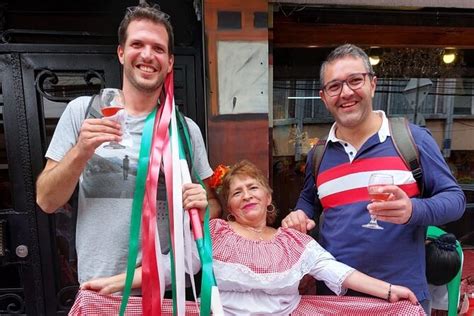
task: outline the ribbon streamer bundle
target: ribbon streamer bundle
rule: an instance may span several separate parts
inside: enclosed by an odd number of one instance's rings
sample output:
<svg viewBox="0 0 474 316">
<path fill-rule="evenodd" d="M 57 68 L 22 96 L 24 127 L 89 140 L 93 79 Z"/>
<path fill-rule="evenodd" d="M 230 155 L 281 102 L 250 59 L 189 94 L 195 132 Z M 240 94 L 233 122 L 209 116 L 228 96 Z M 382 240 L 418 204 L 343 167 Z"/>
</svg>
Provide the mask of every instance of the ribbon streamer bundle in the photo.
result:
<svg viewBox="0 0 474 316">
<path fill-rule="evenodd" d="M 209 315 L 212 308 L 213 314 L 220 314 L 222 310 L 212 268 L 212 249 L 209 228 L 209 209 L 206 210 L 203 230 L 196 210 L 190 210 L 191 217 L 183 210 L 182 199 L 182 185 L 191 181 L 188 164 L 186 160 L 186 148 L 192 157 L 192 147 L 183 116 L 175 109 L 174 98 L 173 71 L 165 79 L 165 98 L 158 111 L 156 109 L 147 117 L 143 131 L 138 163 L 136 185 L 132 207 L 129 254 L 127 265 L 126 282 L 120 311 L 120 315 L 124 315 L 131 289 L 139 247 L 140 226 L 142 226 L 142 295 L 143 315 L 160 315 L 165 288 L 165 257 L 161 252 L 156 222 L 156 206 L 160 166 L 163 166 L 163 173 L 165 177 L 170 239 L 170 268 L 173 297 L 173 315 L 185 315 L 185 256 L 190 261 L 192 256 L 190 252 L 192 241 L 189 222 L 191 221 L 202 268 L 202 277 L 200 307 L 201 315 Z M 177 131 L 180 126 L 184 131 L 184 137 Z M 188 271 L 192 271 L 191 265 L 188 261 Z M 193 292 L 196 293 L 193 281 Z"/>
</svg>

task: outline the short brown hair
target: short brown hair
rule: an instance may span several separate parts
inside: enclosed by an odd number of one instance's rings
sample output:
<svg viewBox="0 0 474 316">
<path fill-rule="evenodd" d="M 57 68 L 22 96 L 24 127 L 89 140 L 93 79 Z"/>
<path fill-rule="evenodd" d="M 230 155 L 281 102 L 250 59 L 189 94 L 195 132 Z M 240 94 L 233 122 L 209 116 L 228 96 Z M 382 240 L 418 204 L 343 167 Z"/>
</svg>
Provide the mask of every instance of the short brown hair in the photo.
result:
<svg viewBox="0 0 474 316">
<path fill-rule="evenodd" d="M 261 185 L 262 185 L 265 191 L 272 195 L 272 190 L 268 182 L 267 177 L 263 174 L 261 170 L 248 160 L 243 160 L 233 165 L 223 178 L 222 183 L 221 189 L 219 193 L 224 203 L 227 203 L 229 197 L 230 185 L 231 181 L 237 176 L 246 176 L 254 179 Z M 275 221 L 277 212 L 275 207 L 273 212 L 267 212 L 266 221 L 267 225 L 272 225 Z"/>
<path fill-rule="evenodd" d="M 146 3 L 142 3 L 136 6 L 127 8 L 127 11 L 119 26 L 118 31 L 118 37 L 119 45 L 124 46 L 127 38 L 127 30 L 129 25 L 132 21 L 147 20 L 164 26 L 167 32 L 168 36 L 168 54 L 172 55 L 174 51 L 174 38 L 173 29 L 169 20 L 169 15 L 160 10 L 158 5 L 151 6 Z"/>
<path fill-rule="evenodd" d="M 366 70 L 370 75 L 374 74 L 373 68 L 371 64 L 368 56 L 363 49 L 355 45 L 351 44 L 345 44 L 336 48 L 331 52 L 323 63 L 320 69 L 320 83 L 322 88 L 325 84 L 324 77 L 327 66 L 333 62 L 347 57 L 358 58 L 362 59 L 364 66 Z"/>
</svg>

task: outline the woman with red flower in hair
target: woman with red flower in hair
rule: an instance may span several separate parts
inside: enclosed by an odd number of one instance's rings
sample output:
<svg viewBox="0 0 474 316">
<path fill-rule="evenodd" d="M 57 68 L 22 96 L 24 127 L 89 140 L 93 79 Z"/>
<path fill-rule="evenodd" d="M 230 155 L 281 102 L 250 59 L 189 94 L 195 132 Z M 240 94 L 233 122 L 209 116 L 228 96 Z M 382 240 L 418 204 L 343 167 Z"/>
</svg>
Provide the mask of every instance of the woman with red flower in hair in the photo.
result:
<svg viewBox="0 0 474 316">
<path fill-rule="evenodd" d="M 282 228 L 276 229 L 270 226 L 276 218 L 276 210 L 272 203 L 272 191 L 265 176 L 256 166 L 248 161 L 243 160 L 230 168 L 222 178 L 222 183 L 218 189 L 228 220 L 214 219 L 209 222 L 213 244 L 213 267 L 223 306 L 226 315 L 302 315 L 320 313 L 323 304 L 319 296 L 299 296 L 298 287 L 301 278 L 307 274 L 325 282 L 336 294 L 343 295 L 348 288 L 393 302 L 406 299 L 415 305 L 417 301 L 415 296 L 408 288 L 391 284 L 368 276 L 338 261 L 309 236 L 292 229 Z M 357 298 L 350 306 L 356 308 L 356 314 L 372 315 L 393 314 L 393 304 L 378 302 L 378 309 L 373 310 L 374 306 L 369 303 L 364 310 L 363 298 Z M 400 301 L 402 307 L 394 314 L 424 315 L 421 307 Z"/>
</svg>

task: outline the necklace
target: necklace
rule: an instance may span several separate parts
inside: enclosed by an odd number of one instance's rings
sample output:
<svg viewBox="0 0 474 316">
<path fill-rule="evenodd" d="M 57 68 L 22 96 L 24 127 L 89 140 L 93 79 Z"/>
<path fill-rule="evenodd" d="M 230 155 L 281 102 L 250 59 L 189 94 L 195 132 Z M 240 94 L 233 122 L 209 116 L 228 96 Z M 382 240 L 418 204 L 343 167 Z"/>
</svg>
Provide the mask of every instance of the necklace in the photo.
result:
<svg viewBox="0 0 474 316">
<path fill-rule="evenodd" d="M 266 226 L 262 228 L 255 228 L 248 226 L 243 225 L 233 221 L 231 226 L 236 227 L 234 228 L 240 227 L 240 231 L 242 228 L 252 232 L 258 235 L 258 240 L 263 241 L 264 239 L 262 235 L 266 229 L 267 228 Z"/>
<path fill-rule="evenodd" d="M 251 227 L 243 226 L 244 228 L 257 234 L 258 234 L 258 239 L 262 241 L 264 240 L 262 234 L 265 228 L 266 227 L 259 229 L 258 229 Z"/>
</svg>

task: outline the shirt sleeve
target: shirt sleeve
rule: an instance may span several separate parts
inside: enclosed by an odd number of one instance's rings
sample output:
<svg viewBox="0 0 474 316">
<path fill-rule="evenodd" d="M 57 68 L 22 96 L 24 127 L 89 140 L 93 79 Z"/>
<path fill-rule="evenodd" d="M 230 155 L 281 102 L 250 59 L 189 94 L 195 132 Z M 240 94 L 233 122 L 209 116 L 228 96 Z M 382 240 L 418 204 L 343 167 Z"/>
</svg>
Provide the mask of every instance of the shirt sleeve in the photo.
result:
<svg viewBox="0 0 474 316">
<path fill-rule="evenodd" d="M 88 105 L 91 97 L 80 97 L 70 101 L 60 118 L 57 125 L 45 156 L 47 158 L 56 161 L 60 161 L 72 147 L 76 144 L 82 124 L 84 120 Z"/>
<path fill-rule="evenodd" d="M 342 285 L 345 280 L 355 269 L 335 260 L 335 259 L 330 253 L 320 246 L 315 240 L 308 242 L 307 250 L 313 253 L 312 267 L 308 273 L 316 279 L 326 282 L 325 283 L 336 295 L 344 295 L 348 289 L 343 288 Z"/>
<path fill-rule="evenodd" d="M 441 153 L 437 144 L 427 129 L 422 129 L 416 130 L 412 129 L 419 151 L 421 166 L 423 174 L 424 190 L 423 197 L 412 198 L 413 212 L 408 224 L 421 225 L 425 226 L 432 225 L 442 225 L 458 219 L 463 215 L 466 204 L 465 196 L 451 172 Z"/>
<path fill-rule="evenodd" d="M 197 173 L 201 179 L 205 179 L 213 175 L 213 171 L 209 164 L 207 153 L 203 138 L 200 130 L 197 124 L 192 120 L 186 117 L 186 122 L 188 126 L 190 134 L 193 150 L 193 171 L 197 172 Z"/>
<path fill-rule="evenodd" d="M 309 218 L 313 218 L 315 213 L 315 201 L 316 197 L 315 180 L 313 173 L 314 168 L 313 164 L 314 146 L 308 154 L 306 162 L 305 171 L 305 177 L 304 186 L 301 192 L 295 207 L 295 210 L 302 210 Z"/>
</svg>

